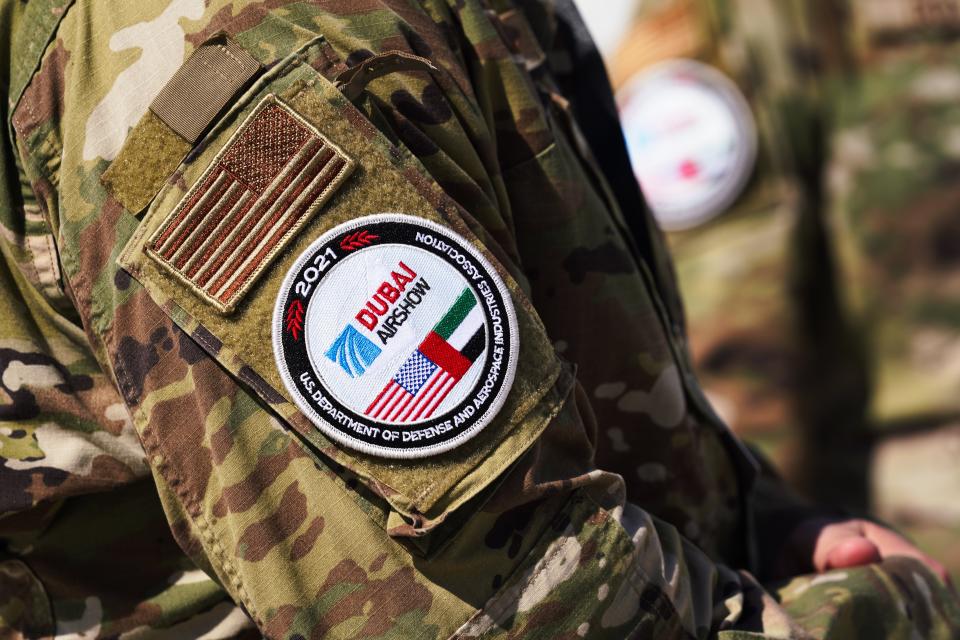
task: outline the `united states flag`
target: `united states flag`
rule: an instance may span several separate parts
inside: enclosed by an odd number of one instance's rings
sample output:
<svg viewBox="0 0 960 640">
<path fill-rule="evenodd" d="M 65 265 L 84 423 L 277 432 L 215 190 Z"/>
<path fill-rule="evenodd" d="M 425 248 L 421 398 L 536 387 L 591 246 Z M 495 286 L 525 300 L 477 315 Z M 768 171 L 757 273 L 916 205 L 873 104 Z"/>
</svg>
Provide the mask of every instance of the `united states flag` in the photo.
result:
<svg viewBox="0 0 960 640">
<path fill-rule="evenodd" d="M 395 423 L 408 423 L 430 418 L 466 374 L 485 348 L 485 333 L 482 313 L 473 294 L 466 288 L 443 317 L 402 365 L 365 411 L 365 415 L 378 420 Z"/>
<path fill-rule="evenodd" d="M 222 310 L 232 309 L 264 268 L 303 222 L 337 189 L 353 168 L 353 162 L 285 105 L 271 97 L 266 99 L 233 136 L 206 172 L 154 235 L 149 250 L 163 264 L 194 285 L 203 297 Z"/>
</svg>

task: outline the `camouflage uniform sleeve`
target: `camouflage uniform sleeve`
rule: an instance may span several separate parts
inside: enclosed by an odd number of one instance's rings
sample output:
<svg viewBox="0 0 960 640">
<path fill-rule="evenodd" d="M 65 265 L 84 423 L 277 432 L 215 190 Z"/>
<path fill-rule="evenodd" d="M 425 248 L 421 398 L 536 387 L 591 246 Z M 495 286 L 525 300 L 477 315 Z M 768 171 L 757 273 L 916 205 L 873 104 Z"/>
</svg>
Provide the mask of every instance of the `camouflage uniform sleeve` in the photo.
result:
<svg viewBox="0 0 960 640">
<path fill-rule="evenodd" d="M 99 637 L 159 628 L 189 636 L 200 635 L 220 625 L 219 637 L 230 637 L 252 626 L 216 583 L 209 579 L 180 551 L 168 529 L 144 453 L 127 408 L 110 373 L 105 371 L 89 340 L 89 328 L 76 310 L 69 281 L 63 274 L 55 221 L 56 201 L 52 185 L 37 178 L 29 182 L 18 154 L 12 149 L 5 122 L 0 157 L 0 385 L 0 636 L 7 638 L 65 637 L 80 632 Z M 3 47 L 20 45 L 37 8 L 20 2 L 3 6 Z M 2 84 L 6 88 L 17 82 L 18 70 L 3 69 Z M 42 50 L 42 40 L 13 58 L 21 62 Z M 35 98 L 45 87 L 34 85 L 28 93 Z"/>
<path fill-rule="evenodd" d="M 49 220 L 65 283 L 85 334 L 76 332 L 91 368 L 110 372 L 103 385 L 118 400 L 144 448 L 132 443 L 140 479 L 148 467 L 175 540 L 196 565 L 211 575 L 268 637 L 444 637 L 557 636 L 624 637 L 639 628 L 669 636 L 703 636 L 734 612 L 714 607 L 721 580 L 713 563 L 666 524 L 626 504 L 619 478 L 593 470 L 589 402 L 569 372 L 545 346 L 513 386 L 535 401 L 510 407 L 517 430 L 486 446 L 486 457 L 466 456 L 408 468 L 351 456 L 316 435 L 268 380 L 261 362 L 237 338 L 159 279 L 132 279 L 116 259 L 164 199 L 162 193 L 146 211 L 124 207 L 173 145 L 161 133 L 149 139 L 151 122 L 141 92 L 161 90 L 166 78 L 145 88 L 144 69 L 174 74 L 186 54 L 223 28 L 266 68 L 283 69 L 283 60 L 305 60 L 310 66 L 292 69 L 326 92 L 336 76 L 384 49 L 406 49 L 445 69 L 435 80 L 420 70 L 383 76 L 354 106 L 335 99 L 329 119 L 314 120 L 346 147 L 356 118 L 360 118 L 359 162 L 380 162 L 379 185 L 391 197 L 367 205 L 417 207 L 490 249 L 519 306 L 527 295 L 489 122 L 495 122 L 503 164 L 530 169 L 537 150 L 556 148 L 539 103 L 489 15 L 472 2 L 456 9 L 434 2 L 417 9 L 387 3 L 356 16 L 313 7 L 304 15 L 270 11 L 267 3 L 239 7 L 178 1 L 110 7 L 94 2 L 70 6 L 13 116 L 16 139 L 32 191 Z M 178 582 L 197 587 L 179 600 L 199 610 L 217 594 L 188 570 Z M 124 182 L 120 168 L 141 147 L 124 144 L 148 136 L 151 156 L 138 156 L 139 181 Z M 329 105 L 284 92 L 283 80 L 271 80 L 268 86 L 304 114 Z M 61 615 L 78 628 L 102 614 L 88 602 Z M 525 343 L 536 346 L 543 331 L 527 306 Z M 487 82 L 468 77 L 463 58 L 480 57 Z M 118 503 L 110 518 L 140 517 L 134 503 Z M 122 55 L 125 47 L 142 47 L 141 63 Z M 488 121 L 478 106 L 491 100 L 499 105 Z M 557 157 L 567 170 L 576 168 L 566 150 Z M 738 590 L 738 576 L 726 571 L 724 580 Z M 182 188 L 174 177 L 164 193 Z M 582 593 L 596 594 L 572 608 Z M 318 24 L 329 40 L 316 40 Z M 102 178 L 112 165 L 113 184 Z M 99 633 L 118 631 L 105 622 Z M 359 195 L 378 197 L 368 186 Z"/>
<path fill-rule="evenodd" d="M 205 613 L 208 620 L 191 628 L 201 630 L 239 613 L 222 591 L 178 549 L 167 527 L 140 441 L 113 380 L 100 366 L 64 287 L 56 246 L 45 209 L 28 186 L 8 181 L 3 184 L 0 250 L 0 306 L 4 309 L 0 333 L 0 386 L 3 398 L 0 414 L 0 565 L 0 636 L 38 638 L 67 633 L 78 625 L 110 635 L 127 630 L 171 627 Z M 18 176 L 17 166 L 9 165 L 4 177 Z M 145 572 L 130 573 L 131 566 L 142 566 Z M 248 626 L 242 613 L 238 630 Z M 192 590 L 192 599 L 181 597 Z M 5 152 L 2 163 L 12 159 Z"/>
<path fill-rule="evenodd" d="M 158 499 L 172 537 L 193 564 L 170 576 L 160 564 L 178 556 L 161 548 L 130 561 L 152 584 L 178 587 L 133 608 L 159 627 L 183 620 L 179 636 L 211 638 L 242 634 L 247 619 L 267 638 L 488 637 L 704 637 L 743 628 L 774 638 L 806 637 L 748 574 L 725 569 L 678 532 L 723 552 L 713 533 L 729 542 L 729 517 L 695 519 L 703 513 L 674 495 L 662 520 L 627 502 L 623 478 L 594 468 L 592 460 L 597 431 L 591 396 L 616 400 L 657 447 L 670 440 L 697 443 L 646 467 L 659 469 L 676 458 L 699 476 L 679 493 L 686 499 L 730 467 L 716 432 L 678 369 L 655 286 L 641 275 L 642 256 L 631 256 L 618 215 L 577 145 L 563 106 L 512 3 L 468 1 L 304 3 L 179 0 L 120 4 L 92 1 L 61 4 L 30 2 L 60 21 L 12 115 L 16 145 L 32 190 L 45 213 L 91 362 L 108 375 L 139 439 L 153 484 L 147 495 L 104 493 L 106 525 L 91 524 L 87 509 L 77 509 L 60 531 L 63 555 L 86 559 L 76 533 L 87 528 L 92 545 L 118 522 L 130 522 L 128 545 L 156 539 L 145 510 Z M 400 211 L 484 258 L 509 293 L 521 338 L 515 378 L 496 419 L 464 446 L 429 459 L 385 460 L 351 450 L 326 437 L 291 398 L 274 360 L 271 313 L 284 277 L 299 255 L 337 225 L 386 211 Z M 264 111 L 330 143 L 326 157 L 351 158 L 355 170 L 293 234 L 235 308 L 209 303 L 234 299 L 193 280 L 189 266 L 206 255 L 206 236 L 189 237 L 175 278 L 147 253 L 167 230 L 193 218 L 179 204 L 224 159 L 253 137 L 252 153 L 272 148 L 248 128 Z M 74 600 L 62 608 L 63 632 L 112 637 L 136 628 L 136 619 L 114 622 L 101 602 L 59 575 L 24 581 L 21 563 L 6 570 L 22 602 L 35 601 L 40 588 L 61 584 Z M 217 112 L 189 109 L 193 92 L 168 88 L 191 52 L 225 77 L 254 60 Z M 590 387 L 583 386 L 557 351 L 599 360 L 602 351 L 627 381 L 613 396 L 593 392 L 608 373 L 587 367 Z M 579 303 L 597 293 L 607 300 L 604 320 L 625 330 L 620 349 L 590 330 Z M 278 156 L 265 152 L 241 167 L 251 181 Z M 343 252 L 366 246 L 373 234 L 337 239 Z M 196 94 L 223 96 L 220 85 L 187 82 Z M 550 293 L 566 256 L 572 256 L 560 296 Z M 182 113 L 209 115 L 194 138 Z M 365 347 L 349 362 L 353 373 L 372 357 Z M 291 312 L 282 330 L 293 335 L 303 319 Z M 177 116 L 153 102 L 164 91 Z M 217 602 L 219 585 L 237 606 Z M 88 568 L 84 576 L 124 574 Z M 581 239 L 592 252 L 572 254 Z M 719 476 L 725 492 L 737 481 Z M 717 459 L 698 465 L 703 450 Z"/>
</svg>

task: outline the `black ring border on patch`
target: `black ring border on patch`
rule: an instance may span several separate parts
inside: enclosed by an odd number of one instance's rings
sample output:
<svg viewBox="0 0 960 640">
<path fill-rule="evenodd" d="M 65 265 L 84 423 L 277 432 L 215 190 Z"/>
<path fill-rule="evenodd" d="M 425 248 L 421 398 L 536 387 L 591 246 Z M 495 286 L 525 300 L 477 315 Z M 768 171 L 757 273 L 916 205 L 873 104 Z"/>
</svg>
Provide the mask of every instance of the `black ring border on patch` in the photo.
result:
<svg viewBox="0 0 960 640">
<path fill-rule="evenodd" d="M 338 226 L 325 233 L 302 252 L 285 278 L 278 295 L 273 324 L 275 358 L 283 380 L 298 407 L 328 436 L 347 447 L 366 453 L 391 458 L 421 458 L 438 454 L 458 446 L 478 433 L 491 421 L 502 406 L 513 380 L 519 348 L 518 328 L 514 309 L 502 279 L 476 249 L 458 234 L 431 221 L 404 214 L 383 213 L 361 217 Z M 303 302 L 304 318 L 323 278 L 333 270 L 333 266 L 319 275 L 306 297 L 296 295 L 295 286 L 306 269 L 315 265 L 314 257 L 331 249 L 340 257 L 346 257 L 339 244 L 345 236 L 362 228 L 379 237 L 375 242 L 350 252 L 351 256 L 383 245 L 404 245 L 427 252 L 443 260 L 460 274 L 476 297 L 484 315 L 486 328 L 483 370 L 474 386 L 461 402 L 441 416 L 411 425 L 410 429 L 420 430 L 439 425 L 473 403 L 473 399 L 486 380 L 486 371 L 495 347 L 492 317 L 484 296 L 453 259 L 433 246 L 416 243 L 416 232 L 429 233 L 467 255 L 489 285 L 500 311 L 504 329 L 503 354 L 500 373 L 490 393 L 467 422 L 439 436 L 417 440 L 407 444 L 401 441 L 388 443 L 381 439 L 360 434 L 332 422 L 325 417 L 326 413 L 315 400 L 301 392 L 298 382 L 302 373 L 308 370 L 333 407 L 355 421 L 383 429 L 403 431 L 405 427 L 379 422 L 357 413 L 339 402 L 321 382 L 321 378 L 311 366 L 304 333 L 301 340 L 294 340 L 284 328 L 284 315 L 294 297 Z"/>
</svg>

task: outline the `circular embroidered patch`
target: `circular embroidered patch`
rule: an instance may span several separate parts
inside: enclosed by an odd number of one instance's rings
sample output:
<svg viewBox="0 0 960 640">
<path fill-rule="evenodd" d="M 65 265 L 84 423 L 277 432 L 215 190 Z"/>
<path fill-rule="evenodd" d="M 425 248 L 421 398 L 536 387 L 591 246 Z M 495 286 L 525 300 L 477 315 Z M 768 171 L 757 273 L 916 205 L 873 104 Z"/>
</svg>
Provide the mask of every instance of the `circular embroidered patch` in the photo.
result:
<svg viewBox="0 0 960 640">
<path fill-rule="evenodd" d="M 273 319 L 274 353 L 283 381 L 298 406 L 323 433 L 340 444 L 370 454 L 393 458 L 421 458 L 446 451 L 462 444 L 488 425 L 503 405 L 513 380 L 519 346 L 516 316 L 508 290 L 492 266 L 466 239 L 435 223 L 407 215 L 387 213 L 363 217 L 334 228 L 313 242 L 288 272 L 278 296 Z"/>
<path fill-rule="evenodd" d="M 662 227 L 668 230 L 680 230 L 701 224 L 725 211 L 741 193 L 753 171 L 757 150 L 756 129 L 749 105 L 733 82 L 713 68 L 693 60 L 672 60 L 654 66 L 637 74 L 618 94 L 621 118 L 632 165 L 651 209 Z"/>
</svg>

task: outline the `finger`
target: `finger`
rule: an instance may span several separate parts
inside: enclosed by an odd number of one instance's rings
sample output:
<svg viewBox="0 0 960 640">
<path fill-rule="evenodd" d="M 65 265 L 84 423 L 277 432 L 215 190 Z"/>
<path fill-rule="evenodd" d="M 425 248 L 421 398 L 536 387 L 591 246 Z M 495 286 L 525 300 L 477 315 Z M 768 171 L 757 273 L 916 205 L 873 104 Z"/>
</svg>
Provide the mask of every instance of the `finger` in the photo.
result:
<svg viewBox="0 0 960 640">
<path fill-rule="evenodd" d="M 879 562 L 882 558 L 879 548 L 871 541 L 864 537 L 850 537 L 838 543 L 829 550 L 825 562 L 824 571 L 828 570 L 855 567 Z"/>
<path fill-rule="evenodd" d="M 845 566 L 855 566 L 846 562 L 869 554 L 865 545 L 861 542 L 852 542 L 849 551 L 839 551 L 837 557 L 831 559 L 831 554 L 844 543 L 850 540 L 864 540 L 860 521 L 849 520 L 829 524 L 825 526 L 818 532 L 812 554 L 813 567 L 819 574 L 837 566 L 831 565 L 831 561 L 838 562 Z"/>
</svg>

